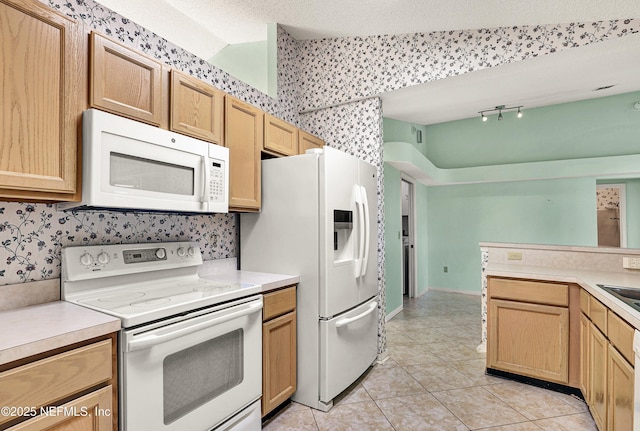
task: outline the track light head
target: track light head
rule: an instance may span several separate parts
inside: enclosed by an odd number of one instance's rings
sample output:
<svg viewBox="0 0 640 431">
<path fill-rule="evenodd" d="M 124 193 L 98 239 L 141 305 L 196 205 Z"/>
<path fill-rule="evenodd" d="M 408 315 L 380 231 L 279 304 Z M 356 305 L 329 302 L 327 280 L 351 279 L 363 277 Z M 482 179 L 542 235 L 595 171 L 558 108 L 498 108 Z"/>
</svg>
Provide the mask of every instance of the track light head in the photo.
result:
<svg viewBox="0 0 640 431">
<path fill-rule="evenodd" d="M 504 118 L 502 110 L 506 111 L 513 110 L 517 109 L 517 115 L 516 113 L 517 118 L 522 118 L 523 114 L 521 108 L 523 107 L 522 105 L 509 107 L 504 105 L 499 105 L 494 108 L 478 111 L 479 114 L 481 114 L 481 119 L 484 123 L 488 120 L 488 116 L 484 113 L 489 113 L 497 111 L 499 116 L 497 118 L 500 122 Z"/>
</svg>

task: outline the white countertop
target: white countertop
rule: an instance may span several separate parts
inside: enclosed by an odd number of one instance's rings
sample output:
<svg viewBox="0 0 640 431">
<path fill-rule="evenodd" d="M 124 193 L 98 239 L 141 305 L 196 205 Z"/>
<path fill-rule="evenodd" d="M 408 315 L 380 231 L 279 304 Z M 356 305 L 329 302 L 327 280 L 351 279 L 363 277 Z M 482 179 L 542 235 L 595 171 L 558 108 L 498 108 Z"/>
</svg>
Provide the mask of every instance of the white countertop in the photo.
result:
<svg viewBox="0 0 640 431">
<path fill-rule="evenodd" d="M 596 286 L 598 284 L 613 285 L 640 289 L 640 272 L 634 273 L 601 272 L 576 269 L 564 269 L 501 264 L 493 264 L 489 263 L 485 272 L 487 276 L 493 276 L 530 279 L 562 282 L 578 284 L 593 296 L 636 328 L 640 330 L 640 313 L 602 289 Z"/>
<path fill-rule="evenodd" d="M 267 273 L 238 270 L 232 270 L 221 270 L 212 272 L 200 271 L 199 275 L 204 278 L 227 281 L 255 284 L 260 284 L 262 288 L 261 292 L 266 292 L 299 283 L 299 276 L 280 274 Z"/>
<path fill-rule="evenodd" d="M 47 303 L 10 310 L 0 312 L 0 365 L 58 348 L 121 330 L 120 320 L 111 316 L 63 301 L 55 301 Z"/>
</svg>

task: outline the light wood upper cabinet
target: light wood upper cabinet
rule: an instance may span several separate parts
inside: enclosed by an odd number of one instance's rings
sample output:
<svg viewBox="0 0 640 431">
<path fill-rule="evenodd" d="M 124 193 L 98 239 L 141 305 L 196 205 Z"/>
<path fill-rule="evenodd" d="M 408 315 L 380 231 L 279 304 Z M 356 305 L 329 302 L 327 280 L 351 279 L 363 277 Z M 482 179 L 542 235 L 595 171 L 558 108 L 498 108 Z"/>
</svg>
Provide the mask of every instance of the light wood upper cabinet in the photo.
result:
<svg viewBox="0 0 640 431">
<path fill-rule="evenodd" d="M 0 121 L 0 197 L 29 200 L 79 200 L 77 185 L 78 128 L 83 107 L 81 102 L 86 95 L 86 56 L 81 49 L 86 46 L 81 25 L 36 0 L 0 0 L 0 98 L 2 106 Z"/>
<path fill-rule="evenodd" d="M 224 145 L 229 148 L 229 210 L 238 211 L 259 211 L 261 200 L 261 151 L 263 143 L 263 131 L 264 113 L 257 108 L 228 95 L 225 98 L 225 136 Z"/>
<path fill-rule="evenodd" d="M 162 111 L 163 107 L 162 98 L 163 87 L 162 76 L 162 64 L 156 60 L 97 33 L 93 32 L 90 37 L 91 56 L 90 105 L 103 110 L 157 126 L 161 125 L 163 116 Z"/>
<path fill-rule="evenodd" d="M 264 133 L 264 144 L 263 148 L 265 151 L 284 156 L 298 155 L 298 128 L 269 114 L 265 114 Z"/>
<path fill-rule="evenodd" d="M 224 92 L 194 77 L 175 70 L 171 70 L 170 124 L 171 130 L 221 145 L 223 144 Z"/>
<path fill-rule="evenodd" d="M 323 140 L 309 133 L 299 129 L 299 136 L 298 140 L 299 144 L 299 154 L 304 154 L 309 149 L 317 148 L 321 148 L 326 144 Z"/>
</svg>

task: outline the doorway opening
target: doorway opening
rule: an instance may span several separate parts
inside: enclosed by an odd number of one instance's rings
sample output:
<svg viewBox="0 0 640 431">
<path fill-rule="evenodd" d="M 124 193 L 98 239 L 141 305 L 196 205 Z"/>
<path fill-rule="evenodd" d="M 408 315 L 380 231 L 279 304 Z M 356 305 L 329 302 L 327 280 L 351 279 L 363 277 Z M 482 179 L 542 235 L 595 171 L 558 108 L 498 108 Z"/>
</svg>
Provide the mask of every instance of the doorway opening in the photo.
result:
<svg viewBox="0 0 640 431">
<path fill-rule="evenodd" d="M 417 294 L 415 286 L 416 274 L 415 255 L 416 257 L 415 238 L 415 204 L 414 185 L 411 179 L 403 175 L 401 181 L 402 213 L 402 262 L 403 296 L 411 298 L 415 298 Z"/>
<path fill-rule="evenodd" d="M 598 247 L 627 247 L 626 228 L 626 193 L 625 184 L 598 184 L 596 189 L 597 203 L 597 215 Z"/>
</svg>

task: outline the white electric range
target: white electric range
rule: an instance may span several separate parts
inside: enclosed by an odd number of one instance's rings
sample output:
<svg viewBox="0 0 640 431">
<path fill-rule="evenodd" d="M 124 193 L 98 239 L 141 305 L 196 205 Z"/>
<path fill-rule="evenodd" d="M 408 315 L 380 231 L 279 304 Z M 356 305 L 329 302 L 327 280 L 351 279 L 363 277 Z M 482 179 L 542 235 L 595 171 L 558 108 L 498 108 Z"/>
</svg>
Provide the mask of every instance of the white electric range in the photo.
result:
<svg viewBox="0 0 640 431">
<path fill-rule="evenodd" d="M 120 429 L 124 431 L 147 429 L 162 431 L 203 430 L 260 430 L 260 422 L 262 319 L 261 285 L 205 279 L 198 277 L 198 268 L 202 263 L 201 253 L 196 243 L 176 242 L 172 243 L 133 244 L 68 247 L 62 249 L 62 299 L 120 318 L 123 326 L 119 338 L 120 379 L 119 383 Z"/>
</svg>

